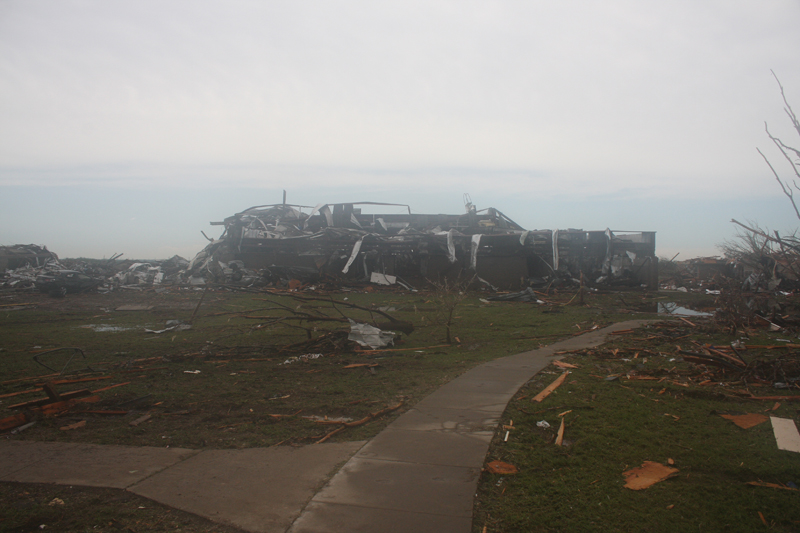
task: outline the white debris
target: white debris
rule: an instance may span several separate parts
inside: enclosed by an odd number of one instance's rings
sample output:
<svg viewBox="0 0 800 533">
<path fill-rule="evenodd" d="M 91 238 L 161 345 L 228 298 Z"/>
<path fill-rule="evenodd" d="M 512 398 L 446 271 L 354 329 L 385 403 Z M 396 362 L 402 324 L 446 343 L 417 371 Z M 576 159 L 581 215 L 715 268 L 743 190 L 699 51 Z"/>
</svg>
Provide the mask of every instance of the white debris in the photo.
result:
<svg viewBox="0 0 800 533">
<path fill-rule="evenodd" d="M 384 331 L 368 324 L 358 323 L 350 319 L 351 330 L 347 340 L 354 341 L 363 346 L 375 349 L 389 345 L 393 345 L 393 341 L 396 333 L 389 331 Z"/>
</svg>

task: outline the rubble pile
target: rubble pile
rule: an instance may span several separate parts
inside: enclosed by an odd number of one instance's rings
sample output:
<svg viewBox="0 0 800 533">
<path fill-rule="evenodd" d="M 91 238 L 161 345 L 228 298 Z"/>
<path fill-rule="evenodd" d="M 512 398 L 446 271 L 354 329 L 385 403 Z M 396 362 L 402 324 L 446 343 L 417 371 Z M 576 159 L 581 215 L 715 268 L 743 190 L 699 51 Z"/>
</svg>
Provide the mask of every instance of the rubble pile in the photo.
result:
<svg viewBox="0 0 800 533">
<path fill-rule="evenodd" d="M 98 290 L 135 289 L 162 285 L 203 286 L 209 283 L 239 287 L 283 287 L 294 289 L 309 285 L 355 283 L 394 285 L 407 289 L 467 277 L 476 285 L 496 290 L 518 290 L 575 285 L 656 289 L 658 272 L 654 232 L 627 232 L 568 230 L 527 230 L 493 207 L 478 211 L 468 200 L 463 215 L 412 213 L 408 205 L 369 202 L 320 204 L 315 207 L 284 204 L 255 206 L 213 224 L 225 229 L 190 261 L 177 256 L 164 261 L 119 261 L 119 254 L 106 261 L 62 262 L 43 247 L 19 245 L 4 255 L 0 289 L 33 289 L 39 276 L 49 276 L 48 287 L 58 286 L 62 277 L 82 278 L 82 287 L 91 284 L 81 276 L 92 278 Z M 374 209 L 402 211 L 393 213 L 367 214 Z"/>
<path fill-rule="evenodd" d="M 658 260 L 655 254 L 655 233 L 569 230 L 526 230 L 494 207 L 478 211 L 469 201 L 463 215 L 416 214 L 406 205 L 360 202 L 356 203 L 320 204 L 315 207 L 285 204 L 255 206 L 211 225 L 225 226 L 220 239 L 213 239 L 191 262 L 187 270 L 187 282 L 198 285 L 205 282 L 226 283 L 234 280 L 280 284 L 295 280 L 312 283 L 326 280 L 375 282 L 410 287 L 462 276 L 466 272 L 474 273 L 476 282 L 489 287 L 505 290 L 519 290 L 526 287 L 552 287 L 565 283 L 577 283 L 583 273 L 586 284 L 610 287 L 638 287 L 657 288 Z M 404 209 L 406 213 L 384 214 L 366 214 L 377 206 Z"/>
<path fill-rule="evenodd" d="M 682 261 L 661 261 L 661 275 L 659 287 L 665 290 L 678 290 L 684 292 L 692 291 L 697 292 L 714 291 L 719 290 L 720 280 L 734 275 L 734 264 L 730 259 L 717 257 L 700 257 Z"/>
<path fill-rule="evenodd" d="M 20 265 L 13 268 L 7 268 L 0 272 L 0 289 L 20 291 L 32 291 L 37 290 L 59 296 L 69 293 L 77 293 L 95 289 L 101 292 L 108 292 L 117 289 L 138 289 L 167 284 L 180 284 L 189 261 L 179 256 L 175 256 L 165 261 L 152 261 L 147 263 L 118 259 L 122 254 L 115 255 L 107 260 L 92 261 L 80 260 L 60 260 L 54 253 L 48 252 L 46 257 L 28 255 L 26 264 L 19 261 L 6 263 Z"/>
<path fill-rule="evenodd" d="M 615 363 L 606 380 L 651 380 L 660 384 L 669 383 L 689 388 L 702 387 L 714 388 L 717 394 L 738 398 L 781 401 L 788 393 L 791 400 L 800 388 L 800 344 L 785 342 L 770 344 L 752 342 L 746 336 L 729 344 L 712 344 L 685 339 L 718 331 L 712 318 L 693 317 L 693 321 L 664 321 L 650 324 L 643 330 L 647 335 L 643 338 L 626 337 L 623 347 L 607 347 L 574 351 L 577 355 L 591 355 L 601 360 Z M 664 358 L 669 364 L 647 364 L 649 358 Z M 620 374 L 619 363 L 628 368 Z M 634 331 L 616 332 L 630 336 Z M 673 365 L 674 361 L 687 363 L 687 365 Z"/>
</svg>

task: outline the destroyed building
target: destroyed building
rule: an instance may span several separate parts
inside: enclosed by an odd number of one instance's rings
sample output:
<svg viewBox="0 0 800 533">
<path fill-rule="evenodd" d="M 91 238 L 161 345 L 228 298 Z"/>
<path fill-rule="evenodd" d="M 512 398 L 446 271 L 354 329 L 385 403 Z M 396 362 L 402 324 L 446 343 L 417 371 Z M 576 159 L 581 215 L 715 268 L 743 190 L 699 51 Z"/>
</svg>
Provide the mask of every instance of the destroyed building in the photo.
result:
<svg viewBox="0 0 800 533">
<path fill-rule="evenodd" d="M 49 251 L 46 246 L 42 246 L 31 244 L 26 245 L 19 244 L 8 246 L 0 246 L 0 271 L 11 270 L 29 266 L 32 267 L 38 267 L 43 266 L 49 262 L 58 260 L 57 255 Z"/>
<path fill-rule="evenodd" d="M 370 202 L 354 202 L 305 206 L 282 203 L 252 207 L 211 225 L 223 226 L 223 233 L 193 259 L 187 270 L 195 278 L 209 277 L 216 281 L 241 279 L 255 272 L 264 278 L 363 280 L 419 286 L 465 273 L 492 287 L 503 290 L 515 290 L 528 286 L 543 286 L 559 281 L 580 279 L 581 274 L 588 285 L 619 286 L 657 288 L 658 259 L 655 254 L 655 232 L 560 230 L 527 230 L 495 208 L 479 210 L 467 202 L 466 212 L 461 215 L 412 213 L 408 205 Z M 362 211 L 389 208 L 405 212 L 390 214 L 368 214 Z"/>
</svg>

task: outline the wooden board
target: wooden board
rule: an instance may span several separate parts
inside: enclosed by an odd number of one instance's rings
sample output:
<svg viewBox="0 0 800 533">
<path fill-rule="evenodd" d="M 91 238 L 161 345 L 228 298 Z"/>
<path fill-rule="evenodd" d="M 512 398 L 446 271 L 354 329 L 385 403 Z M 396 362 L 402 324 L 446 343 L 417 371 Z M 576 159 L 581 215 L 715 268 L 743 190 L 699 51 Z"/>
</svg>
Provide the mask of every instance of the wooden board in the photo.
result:
<svg viewBox="0 0 800 533">
<path fill-rule="evenodd" d="M 789 419 L 776 417 L 770 417 L 778 449 L 800 453 L 800 435 L 793 419 Z"/>
</svg>

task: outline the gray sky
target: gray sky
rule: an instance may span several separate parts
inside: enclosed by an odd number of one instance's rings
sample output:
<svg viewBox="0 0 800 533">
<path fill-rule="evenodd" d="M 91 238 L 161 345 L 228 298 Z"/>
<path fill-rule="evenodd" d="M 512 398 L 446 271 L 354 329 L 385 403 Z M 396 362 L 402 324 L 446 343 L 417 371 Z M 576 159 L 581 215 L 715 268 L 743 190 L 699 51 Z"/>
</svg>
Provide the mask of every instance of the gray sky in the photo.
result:
<svg viewBox="0 0 800 533">
<path fill-rule="evenodd" d="M 787 168 L 764 135 L 764 124 L 796 146 L 771 69 L 780 77 L 791 102 L 800 113 L 800 1 L 734 1 L 427 1 L 138 2 L 2 0 L 0 12 L 0 244 L 41 243 L 63 256 L 100 257 L 123 251 L 127 257 L 191 256 L 206 243 L 199 230 L 217 237 L 219 229 L 207 225 L 253 205 L 280 202 L 283 188 L 297 204 L 369 200 L 410 204 L 415 212 L 462 212 L 464 192 L 481 208 L 494 206 L 527 228 L 574 228 L 658 231 L 658 255 L 715 255 L 715 245 L 736 233 L 729 219 L 752 220 L 786 233 L 800 225 L 756 149 L 762 146 L 779 169 Z"/>
</svg>

